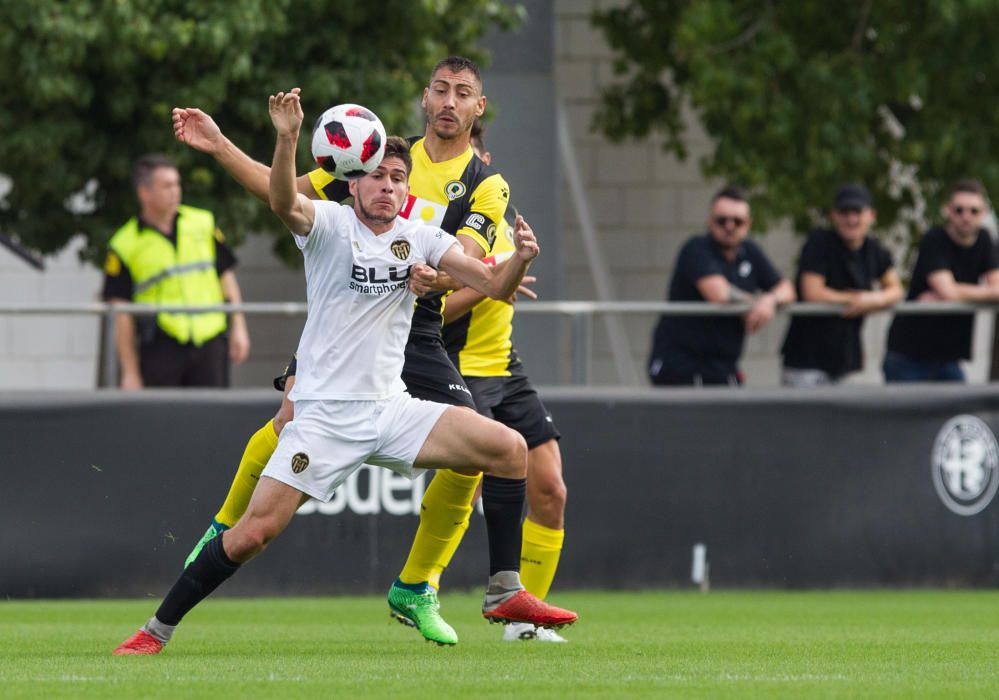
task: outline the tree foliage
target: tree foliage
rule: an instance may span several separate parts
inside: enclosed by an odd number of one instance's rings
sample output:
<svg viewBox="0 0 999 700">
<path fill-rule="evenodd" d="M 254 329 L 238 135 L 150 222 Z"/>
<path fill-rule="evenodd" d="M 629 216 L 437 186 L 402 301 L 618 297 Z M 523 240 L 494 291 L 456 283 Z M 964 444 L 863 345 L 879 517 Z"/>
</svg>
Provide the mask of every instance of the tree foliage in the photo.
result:
<svg viewBox="0 0 999 700">
<path fill-rule="evenodd" d="M 485 59 L 474 43 L 492 25 L 508 28 L 520 20 L 520 8 L 495 0 L 381 0 L 369 3 L 310 0 L 242 0 L 233 3 L 196 0 L 34 0 L 30 2 L 0 1 L 0 166 L 13 185 L 0 201 L 0 229 L 43 253 L 58 251 L 77 231 L 87 235 L 89 258 L 97 258 L 113 231 L 135 212 L 137 206 L 130 178 L 133 159 L 146 152 L 165 152 L 177 158 L 184 180 L 184 201 L 214 209 L 225 232 L 238 240 L 256 225 L 275 229 L 262 207 L 207 157 L 173 141 L 170 112 L 173 106 L 197 106 L 212 114 L 226 133 L 253 156 L 269 163 L 274 141 L 266 106 L 267 95 L 300 85 L 307 121 L 337 102 L 358 102 L 376 109 L 390 133 L 406 132 L 421 125 L 413 105 L 436 61 L 452 52 Z M 303 139 L 299 166 L 308 167 L 308 148 Z"/>
<path fill-rule="evenodd" d="M 594 13 L 615 54 L 614 69 L 622 79 L 604 92 L 596 124 L 611 139 L 660 135 L 667 150 L 685 158 L 685 109 L 689 104 L 713 141 L 713 149 L 701 162 L 703 173 L 748 186 L 753 193 L 754 217 L 761 228 L 774 218 L 791 217 L 800 231 L 813 224 L 837 185 L 847 181 L 865 182 L 875 195 L 880 228 L 898 226 L 912 237 L 924 223 L 921 216 L 933 217 L 947 184 L 964 175 L 981 178 L 992 192 L 999 192 L 999 101 L 999 45 L 992 36 L 999 23 L 999 4 L 990 0 L 931 0 L 837 3 L 809 0 L 782 3 L 771 0 L 632 0 L 622 6 Z"/>
</svg>

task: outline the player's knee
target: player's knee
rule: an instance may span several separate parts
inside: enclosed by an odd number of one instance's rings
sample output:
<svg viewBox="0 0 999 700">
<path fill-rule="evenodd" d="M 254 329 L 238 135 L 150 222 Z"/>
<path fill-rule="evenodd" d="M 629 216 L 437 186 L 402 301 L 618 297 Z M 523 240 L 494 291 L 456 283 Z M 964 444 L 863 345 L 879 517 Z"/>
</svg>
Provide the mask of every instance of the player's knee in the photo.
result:
<svg viewBox="0 0 999 700">
<path fill-rule="evenodd" d="M 523 437 L 514 430 L 507 428 L 497 435 L 496 456 L 491 473 L 508 478 L 522 478 L 526 477 L 527 459 L 527 447 Z"/>
<path fill-rule="evenodd" d="M 540 524 L 557 529 L 561 528 L 567 499 L 567 489 L 559 474 L 555 478 L 547 479 L 541 484 L 532 473 L 528 478 L 528 507 L 533 519 Z"/>
<path fill-rule="evenodd" d="M 561 513 L 564 509 L 567 498 L 567 490 L 562 474 L 560 454 L 557 445 L 553 440 L 531 448 L 529 455 L 528 490 L 528 498 L 539 508 L 555 513 Z"/>
<path fill-rule="evenodd" d="M 265 521 L 254 521 L 241 522 L 226 535 L 226 547 L 227 555 L 235 561 L 244 562 L 259 554 L 277 534 Z"/>
<path fill-rule="evenodd" d="M 567 489 L 560 475 L 555 481 L 545 485 L 543 492 L 543 496 L 550 505 L 551 510 L 564 511 L 567 499 Z"/>
</svg>

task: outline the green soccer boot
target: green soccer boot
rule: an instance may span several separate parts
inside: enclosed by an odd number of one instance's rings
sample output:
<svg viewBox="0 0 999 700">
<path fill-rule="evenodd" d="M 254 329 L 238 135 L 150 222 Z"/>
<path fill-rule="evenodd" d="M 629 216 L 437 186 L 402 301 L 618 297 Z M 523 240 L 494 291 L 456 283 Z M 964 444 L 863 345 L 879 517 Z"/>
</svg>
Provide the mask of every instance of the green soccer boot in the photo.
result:
<svg viewBox="0 0 999 700">
<path fill-rule="evenodd" d="M 388 595 L 388 603 L 390 610 L 390 615 L 401 623 L 418 629 L 425 639 L 441 646 L 457 644 L 458 639 L 454 630 L 441 616 L 439 611 L 440 607 L 435 589 L 426 582 L 419 584 L 405 584 L 397 579 L 390 588 Z"/>
<path fill-rule="evenodd" d="M 194 548 L 187 557 L 184 564 L 185 570 L 196 559 L 198 555 L 207 543 L 230 527 L 218 522 L 213 518 L 211 524 Z"/>
</svg>

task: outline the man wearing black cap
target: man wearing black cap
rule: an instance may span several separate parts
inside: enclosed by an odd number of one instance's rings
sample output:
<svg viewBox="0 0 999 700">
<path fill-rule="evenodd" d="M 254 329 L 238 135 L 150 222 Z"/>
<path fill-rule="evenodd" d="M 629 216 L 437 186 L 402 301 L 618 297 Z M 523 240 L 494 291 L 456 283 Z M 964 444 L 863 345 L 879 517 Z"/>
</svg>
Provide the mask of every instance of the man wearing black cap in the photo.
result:
<svg viewBox="0 0 999 700">
<path fill-rule="evenodd" d="M 863 363 L 861 330 L 864 317 L 869 313 L 891 306 L 902 299 L 903 289 L 889 252 L 868 233 L 876 218 L 870 193 L 860 184 L 846 184 L 836 191 L 830 217 L 833 227 L 817 229 L 810 233 L 801 251 L 797 279 L 798 298 L 805 302 L 846 305 L 837 315 L 792 317 L 782 350 L 783 358 L 782 383 L 789 386 L 811 386 L 833 384 L 849 373 L 861 370 Z"/>
<path fill-rule="evenodd" d="M 779 305 L 794 301 L 794 291 L 759 246 L 747 238 L 751 226 L 750 207 L 747 196 L 741 189 L 729 186 L 722 189 L 712 199 L 707 233 L 690 238 L 681 249 L 674 268 L 668 295 L 669 301 L 706 301 L 716 303 L 752 303 L 744 316 L 662 316 L 654 332 L 652 349 L 648 367 L 650 381 L 657 386 L 741 385 L 742 379 L 738 366 L 746 332 L 754 333 L 772 320 Z"/>
<path fill-rule="evenodd" d="M 980 226 L 988 208 L 986 190 L 977 180 L 961 180 L 951 187 L 944 210 L 946 226 L 931 228 L 922 238 L 907 297 L 909 301 L 999 302 L 999 253 L 990 237 Z M 887 382 L 936 381 L 962 382 L 966 378 L 958 361 L 970 359 L 974 319 L 973 313 L 949 315 L 900 315 L 895 318 L 890 329 L 883 369 Z"/>
</svg>

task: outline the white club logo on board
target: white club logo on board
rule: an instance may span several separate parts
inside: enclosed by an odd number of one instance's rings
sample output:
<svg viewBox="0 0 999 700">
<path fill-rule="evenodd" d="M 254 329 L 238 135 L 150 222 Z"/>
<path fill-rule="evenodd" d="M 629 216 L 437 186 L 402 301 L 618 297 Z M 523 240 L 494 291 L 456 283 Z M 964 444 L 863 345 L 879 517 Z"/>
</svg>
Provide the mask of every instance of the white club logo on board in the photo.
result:
<svg viewBox="0 0 999 700">
<path fill-rule="evenodd" d="M 949 420 L 940 430 L 935 441 L 932 456 L 932 477 L 937 493 L 945 505 L 955 514 L 967 516 L 974 515 L 985 509 L 993 499 L 999 487 L 999 445 L 992 431 L 984 421 L 972 415 L 959 415 Z"/>
</svg>

